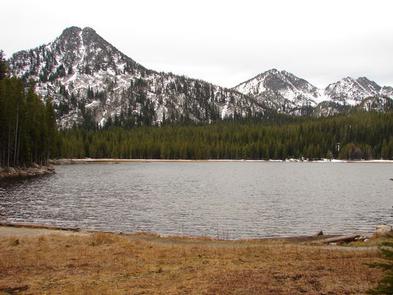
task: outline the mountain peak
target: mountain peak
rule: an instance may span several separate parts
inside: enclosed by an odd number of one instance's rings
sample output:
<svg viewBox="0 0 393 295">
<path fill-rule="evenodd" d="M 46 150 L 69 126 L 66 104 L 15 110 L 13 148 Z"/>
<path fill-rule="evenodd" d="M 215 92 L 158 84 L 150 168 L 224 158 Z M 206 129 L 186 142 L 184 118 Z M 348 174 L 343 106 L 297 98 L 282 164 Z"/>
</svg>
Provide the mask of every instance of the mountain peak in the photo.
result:
<svg viewBox="0 0 393 295">
<path fill-rule="evenodd" d="M 357 83 L 358 83 L 366 90 L 372 93 L 378 93 L 381 89 L 382 87 L 380 86 L 375 82 L 371 80 L 366 77 L 360 77 L 356 79 Z"/>
<path fill-rule="evenodd" d="M 379 94 L 381 87 L 374 81 L 370 80 L 366 77 L 360 77 L 356 79 L 348 76 L 339 81 L 329 84 L 325 89 L 325 95 L 334 101 L 348 104 L 355 105 L 365 98 L 375 96 Z"/>
<path fill-rule="evenodd" d="M 28 51 L 16 52 L 10 60 L 11 69 L 14 71 L 14 75 L 20 77 L 29 76 L 38 81 L 45 83 L 49 80 L 57 79 L 64 82 L 69 80 L 92 79 L 91 75 L 100 73 L 100 75 L 110 77 L 116 76 L 117 74 L 142 70 L 143 67 L 122 53 L 96 33 L 95 30 L 89 27 L 81 28 L 74 25 L 63 30 L 60 36 L 52 42 Z M 41 93 L 45 97 L 47 89 Z"/>
<path fill-rule="evenodd" d="M 274 68 L 267 70 L 257 75 L 253 78 L 249 80 L 250 82 L 250 80 L 264 78 L 268 76 L 276 76 L 280 75 L 285 71 L 281 71 L 275 68 Z"/>
<path fill-rule="evenodd" d="M 234 89 L 245 94 L 260 98 L 262 100 L 271 100 L 271 97 L 274 97 L 274 102 L 272 102 L 275 106 L 287 110 L 288 107 L 297 110 L 305 106 L 315 105 L 319 95 L 318 89 L 307 81 L 296 76 L 295 75 L 284 70 L 280 70 L 273 68 L 258 75 L 253 78 L 238 85 Z"/>
<path fill-rule="evenodd" d="M 65 28 L 62 33 L 63 36 L 63 34 L 76 33 L 80 33 L 81 31 L 92 32 L 96 33 L 96 32 L 93 28 L 89 27 L 88 26 L 83 28 L 76 26 L 72 26 Z"/>
<path fill-rule="evenodd" d="M 347 76 L 342 79 L 343 81 L 347 81 L 354 82 L 356 79 L 350 76 Z"/>
<path fill-rule="evenodd" d="M 277 69 L 275 68 L 271 68 L 273 69 L 270 69 L 266 71 L 263 73 L 261 74 L 277 74 L 281 72 Z"/>
<path fill-rule="evenodd" d="M 108 42 L 107 42 L 98 34 L 97 34 L 95 30 L 89 27 L 85 27 L 81 32 L 82 38 L 88 41 L 93 42 L 98 42 L 105 43 L 111 46 Z"/>
<path fill-rule="evenodd" d="M 93 28 L 89 27 L 84 27 L 83 30 L 83 32 L 89 32 L 96 33 L 96 32 Z"/>
<path fill-rule="evenodd" d="M 69 27 L 64 29 L 63 32 L 63 33 L 72 32 L 80 32 L 82 29 L 80 27 L 76 26 L 71 26 Z"/>
<path fill-rule="evenodd" d="M 372 82 L 374 81 L 369 80 L 367 77 L 363 76 L 359 77 L 355 80 L 359 81 L 363 81 Z"/>
<path fill-rule="evenodd" d="M 97 34 L 95 30 L 89 27 L 81 28 L 76 26 L 72 26 L 63 30 L 62 34 L 58 37 L 58 40 L 60 40 L 64 42 L 69 42 L 76 43 L 83 42 L 83 38 L 85 37 L 90 40 L 94 39 L 98 40 L 97 39 L 101 37 Z"/>
<path fill-rule="evenodd" d="M 69 27 L 63 30 L 62 35 L 61 33 L 60 38 L 67 38 L 67 37 L 75 35 L 80 33 L 83 30 L 79 27 L 75 26 L 70 26 L 72 27 Z"/>
<path fill-rule="evenodd" d="M 13 76 L 29 79 L 33 79 L 36 83 L 36 90 L 40 96 L 53 98 L 54 107 L 56 111 L 59 125 L 63 127 L 68 127 L 85 122 L 102 126 L 115 119 L 123 118 L 123 122 L 128 126 L 158 124 L 165 120 L 171 121 L 190 120 L 197 122 L 209 122 L 221 118 L 239 116 L 248 116 L 252 114 L 263 114 L 266 110 L 264 105 L 256 102 L 253 98 L 243 95 L 238 92 L 211 84 L 206 82 L 172 74 L 160 73 L 146 69 L 121 52 L 89 27 L 82 28 L 74 26 L 65 29 L 54 41 L 30 50 L 17 52 L 8 61 Z"/>
<path fill-rule="evenodd" d="M 285 70 L 279 70 L 275 68 L 273 68 L 259 74 L 255 77 L 253 79 L 255 78 L 260 79 L 266 79 L 267 77 L 271 78 L 272 77 L 277 77 L 280 79 L 289 79 L 306 81 Z"/>
</svg>

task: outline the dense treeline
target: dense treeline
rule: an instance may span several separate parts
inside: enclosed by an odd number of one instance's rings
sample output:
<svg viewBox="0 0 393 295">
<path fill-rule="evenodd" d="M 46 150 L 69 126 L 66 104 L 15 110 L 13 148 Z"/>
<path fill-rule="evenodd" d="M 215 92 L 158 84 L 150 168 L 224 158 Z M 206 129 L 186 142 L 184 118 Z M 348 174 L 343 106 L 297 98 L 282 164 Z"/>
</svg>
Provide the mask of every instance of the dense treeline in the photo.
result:
<svg viewBox="0 0 393 295">
<path fill-rule="evenodd" d="M 53 155 L 56 148 L 57 133 L 55 113 L 50 102 L 45 103 L 35 94 L 33 85 L 26 87 L 21 79 L 13 78 L 8 78 L 6 64 L 3 57 L 3 53 L 0 50 L 0 167 L 13 167 L 28 166 L 33 163 L 46 164 L 48 159 Z"/>
<path fill-rule="evenodd" d="M 304 118 L 272 123 L 253 121 L 223 121 L 208 125 L 191 126 L 167 125 L 159 127 L 143 127 L 128 129 L 114 127 L 104 130 L 89 131 L 75 128 L 62 132 L 61 157 L 68 158 L 81 158 L 85 157 L 100 158 L 133 158 L 156 159 L 276 159 L 299 158 L 315 159 L 326 158 L 355 159 L 393 159 L 393 113 L 368 113 L 362 112 L 332 117 L 315 119 L 309 118 Z"/>
<path fill-rule="evenodd" d="M 77 158 L 89 157 L 98 158 L 188 159 L 276 159 L 299 158 L 313 159 L 328 158 L 353 159 L 393 159 L 393 113 L 356 112 L 349 114 L 326 118 L 294 117 L 267 113 L 260 117 L 250 115 L 248 119 L 242 119 L 242 116 L 235 116 L 230 120 L 220 121 L 217 116 L 208 115 L 214 119 L 212 124 L 196 125 L 185 117 L 174 120 L 165 116 L 163 126 L 149 127 L 151 121 L 143 121 L 150 117 L 151 111 L 148 107 L 140 115 L 138 120 L 126 113 L 108 121 L 103 129 L 98 129 L 91 114 L 85 112 L 82 102 L 79 107 L 85 119 L 81 127 L 60 131 L 60 139 L 57 132 L 54 112 L 50 101 L 44 103 L 34 92 L 34 87 L 19 79 L 8 77 L 6 65 L 0 50 L 0 166 L 27 166 L 33 163 L 45 164 L 50 157 Z M 69 98 L 76 103 L 76 97 Z M 200 96 L 202 92 L 197 92 L 195 96 Z M 173 121 L 181 122 L 176 125 Z M 89 91 L 88 96 L 94 94 Z"/>
</svg>

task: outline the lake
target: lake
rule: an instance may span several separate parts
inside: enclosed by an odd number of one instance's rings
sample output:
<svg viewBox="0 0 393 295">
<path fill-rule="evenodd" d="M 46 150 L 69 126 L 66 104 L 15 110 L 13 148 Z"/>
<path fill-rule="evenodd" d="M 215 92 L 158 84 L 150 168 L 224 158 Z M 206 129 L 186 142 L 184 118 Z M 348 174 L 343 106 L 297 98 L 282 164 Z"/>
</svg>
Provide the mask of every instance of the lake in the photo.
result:
<svg viewBox="0 0 393 295">
<path fill-rule="evenodd" d="M 43 177 L 0 183 L 0 222 L 32 223 L 97 230 L 129 232 L 144 231 L 166 234 L 206 236 L 229 239 L 283 236 L 313 235 L 321 230 L 328 234 L 372 232 L 377 224 L 393 224 L 393 214 L 393 165 L 388 163 L 290 163 L 260 162 L 144 162 L 115 164 L 85 164 L 56 166 L 56 174 Z"/>
</svg>

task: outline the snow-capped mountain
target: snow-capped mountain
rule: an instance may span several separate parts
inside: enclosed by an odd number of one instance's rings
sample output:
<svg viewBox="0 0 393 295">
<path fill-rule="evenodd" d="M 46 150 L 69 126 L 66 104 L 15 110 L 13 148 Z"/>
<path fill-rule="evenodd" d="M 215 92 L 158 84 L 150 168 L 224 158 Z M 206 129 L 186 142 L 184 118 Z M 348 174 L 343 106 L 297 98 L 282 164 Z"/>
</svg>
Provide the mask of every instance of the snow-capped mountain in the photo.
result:
<svg viewBox="0 0 393 295">
<path fill-rule="evenodd" d="M 381 112 L 391 110 L 393 105 L 393 88 L 388 86 L 381 87 L 381 86 L 365 77 L 360 77 L 356 79 L 350 77 L 346 77 L 334 83 L 328 85 L 324 90 L 324 97 L 330 102 L 330 113 L 339 113 L 352 108 L 361 109 L 365 111 L 377 111 Z M 322 107 L 316 109 L 322 112 L 313 112 L 317 114 L 321 114 L 326 113 L 326 109 Z"/>
<path fill-rule="evenodd" d="M 251 116 L 264 114 L 266 108 L 263 103 L 258 103 L 255 99 L 234 90 L 224 88 L 203 81 L 167 73 L 160 73 L 147 69 L 122 53 L 101 37 L 91 28 L 70 27 L 64 30 L 62 34 L 52 42 L 30 50 L 17 52 L 8 61 L 11 72 L 14 76 L 21 77 L 27 81 L 33 79 L 36 84 L 36 90 L 41 96 L 53 98 L 60 126 L 65 127 L 88 121 L 93 124 L 105 125 L 108 121 L 121 120 L 129 125 L 140 124 L 148 125 L 153 124 L 159 124 L 164 121 L 177 121 L 190 120 L 198 122 L 209 122 L 216 119 L 234 116 Z"/>
<path fill-rule="evenodd" d="M 348 77 L 329 85 L 323 89 L 319 89 L 305 80 L 285 71 L 269 70 L 231 89 L 222 87 L 203 81 L 173 74 L 149 70 L 121 52 L 101 37 L 91 28 L 70 27 L 64 30 L 62 34 L 52 42 L 33 49 L 15 53 L 8 61 L 11 74 L 27 81 L 34 80 L 37 92 L 44 98 L 52 98 L 58 118 L 59 125 L 64 128 L 79 124 L 98 125 L 102 126 L 111 123 L 127 126 L 160 124 L 165 121 L 175 122 L 180 121 L 209 122 L 222 118 L 238 117 L 263 116 L 276 112 L 294 115 L 308 115 L 325 116 L 345 112 L 354 107 L 368 111 L 372 110 L 383 111 L 392 109 L 393 88 L 388 86 L 381 87 L 376 83 L 364 77 L 355 79 Z"/>
<path fill-rule="evenodd" d="M 324 89 L 319 89 L 311 84 L 307 81 L 285 71 L 280 71 L 272 69 L 232 88 L 242 93 L 253 97 L 261 103 L 264 103 L 279 112 L 298 115 L 299 114 L 308 114 L 311 108 L 313 115 L 322 116 L 333 115 L 339 113 L 346 112 L 352 107 L 362 108 L 367 111 L 373 110 L 382 111 L 390 108 L 393 97 L 393 88 L 387 86 L 383 87 L 365 77 L 361 77 L 356 79 L 348 77 L 334 83 L 330 84 Z"/>
<path fill-rule="evenodd" d="M 279 71 L 276 69 L 272 69 L 258 75 L 253 78 L 234 87 L 233 89 L 245 94 L 256 98 L 259 102 L 263 102 L 279 112 L 294 114 L 302 114 L 311 108 L 316 106 L 320 99 L 320 94 L 319 89 L 305 80 L 285 71 Z"/>
<path fill-rule="evenodd" d="M 325 96 L 331 100 L 337 102 L 344 104 L 355 105 L 359 104 L 364 98 L 376 96 L 380 94 L 381 87 L 373 81 L 371 81 L 365 77 L 361 77 L 356 79 L 350 77 L 346 77 L 339 81 L 328 85 L 324 91 Z"/>
</svg>

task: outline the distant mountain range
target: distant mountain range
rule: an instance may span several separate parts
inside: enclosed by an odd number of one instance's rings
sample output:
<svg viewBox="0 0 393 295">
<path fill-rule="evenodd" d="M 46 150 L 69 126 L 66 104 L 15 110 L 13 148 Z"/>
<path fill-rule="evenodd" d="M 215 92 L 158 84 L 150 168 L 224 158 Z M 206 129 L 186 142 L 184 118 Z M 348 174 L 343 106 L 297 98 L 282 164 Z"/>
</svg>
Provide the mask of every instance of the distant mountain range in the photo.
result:
<svg viewBox="0 0 393 295">
<path fill-rule="evenodd" d="M 356 79 L 349 77 L 343 78 L 342 80 L 329 84 L 325 89 L 319 89 L 305 80 L 285 71 L 280 71 L 272 69 L 238 85 L 232 89 L 252 97 L 280 112 L 297 115 L 302 115 L 306 111 L 312 109 L 312 113 L 316 115 L 330 115 L 345 111 L 349 108 L 357 107 L 368 111 L 371 110 L 383 111 L 392 108 L 393 88 L 388 86 L 381 87 L 376 82 L 372 81 L 365 77 L 361 77 Z"/>
<path fill-rule="evenodd" d="M 17 52 L 8 61 L 11 74 L 27 81 L 33 80 L 36 84 L 36 90 L 43 98 L 52 97 L 61 128 L 67 128 L 77 124 L 97 124 L 101 126 L 112 123 L 126 126 L 159 124 L 165 121 L 178 122 L 185 121 L 210 122 L 218 119 L 248 117 L 265 117 L 275 113 L 283 113 L 293 115 L 303 115 L 326 116 L 348 111 L 353 108 L 381 111 L 391 110 L 393 106 L 393 88 L 388 86 L 382 87 L 365 77 L 355 79 L 348 77 L 329 85 L 324 89 L 319 89 L 307 81 L 287 72 L 274 69 L 265 72 L 230 89 L 218 86 L 204 81 L 168 73 L 157 72 L 147 69 L 122 53 L 101 37 L 91 28 L 70 27 L 64 30 L 62 34 L 52 42 L 33 49 Z"/>
</svg>

